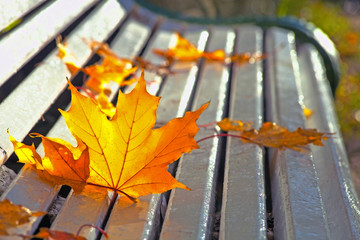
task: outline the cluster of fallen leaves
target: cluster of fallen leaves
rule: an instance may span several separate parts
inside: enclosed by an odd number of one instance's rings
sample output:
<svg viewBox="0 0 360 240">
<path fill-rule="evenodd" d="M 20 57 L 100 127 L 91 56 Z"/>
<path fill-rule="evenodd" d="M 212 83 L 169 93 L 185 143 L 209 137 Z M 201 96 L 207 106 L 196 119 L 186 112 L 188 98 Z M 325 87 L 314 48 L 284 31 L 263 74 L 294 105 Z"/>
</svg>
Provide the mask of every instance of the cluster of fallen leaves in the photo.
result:
<svg viewBox="0 0 360 240">
<path fill-rule="evenodd" d="M 178 159 L 183 154 L 199 147 L 194 138 L 199 129 L 195 122 L 210 103 L 206 103 L 194 112 L 187 112 L 184 117 L 174 119 L 161 128 L 153 129 L 156 121 L 156 111 L 160 98 L 149 94 L 146 90 L 146 84 L 143 72 L 139 79 L 129 79 L 127 78 L 139 68 L 170 73 L 168 66 L 174 61 L 193 61 L 203 58 L 214 61 L 240 63 L 261 60 L 266 56 L 247 53 L 226 56 L 223 50 L 208 52 L 200 51 L 178 33 L 176 47 L 165 50 L 154 49 L 155 53 L 165 57 L 169 63 L 162 65 L 156 65 L 139 58 L 131 60 L 117 56 L 106 44 L 92 41 L 88 43 L 89 47 L 103 58 L 101 63 L 82 68 L 76 62 L 76 58 L 66 48 L 66 44 L 58 40 L 59 56 L 73 75 L 82 70 L 89 77 L 82 89 L 88 96 L 82 94 L 68 81 L 72 97 L 70 110 L 66 111 L 60 110 L 70 131 L 78 143 L 76 147 L 61 139 L 46 137 L 36 133 L 31 134 L 32 137 L 41 137 L 45 154 L 42 158 L 36 151 L 34 145 L 29 146 L 19 142 L 9 135 L 20 162 L 31 165 L 38 174 L 48 180 L 71 186 L 75 192 L 81 192 L 86 186 L 94 186 L 120 193 L 135 201 L 137 197 L 153 193 L 160 193 L 176 187 L 186 189 L 190 189 L 175 179 L 167 170 L 168 165 Z M 225 119 L 217 124 L 225 131 L 237 130 L 239 135 L 226 135 L 239 137 L 244 141 L 267 147 L 288 148 L 302 152 L 304 146 L 310 143 L 320 145 L 330 135 L 311 129 L 301 129 L 291 132 L 272 123 L 265 123 L 258 131 L 253 129 L 251 124 Z M 22 206 L 12 205 L 17 209 L 15 214 L 5 212 L 0 217 L 0 235 L 8 235 L 6 229 L 28 222 L 31 217 L 38 216 L 43 213 L 32 213 Z M 106 88 L 111 80 L 121 86 L 132 84 L 138 81 L 134 89 L 128 95 L 119 91 L 116 108 L 107 100 L 111 90 Z M 35 236 L 39 238 L 64 239 L 84 239 L 71 234 L 43 229 Z"/>
</svg>

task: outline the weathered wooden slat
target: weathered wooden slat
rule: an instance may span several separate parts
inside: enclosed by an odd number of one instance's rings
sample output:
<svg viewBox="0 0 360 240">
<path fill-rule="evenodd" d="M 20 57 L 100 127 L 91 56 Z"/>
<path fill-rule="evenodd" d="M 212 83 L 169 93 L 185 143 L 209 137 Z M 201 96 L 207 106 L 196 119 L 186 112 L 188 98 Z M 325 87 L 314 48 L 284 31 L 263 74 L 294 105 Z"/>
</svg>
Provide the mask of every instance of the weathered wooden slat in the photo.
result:
<svg viewBox="0 0 360 240">
<path fill-rule="evenodd" d="M 180 189 L 174 189 L 171 193 L 161 235 L 161 239 L 204 239 L 210 237 L 211 231 L 215 200 L 215 190 L 217 178 L 219 139 L 215 138 L 199 143 L 200 149 L 184 156 L 180 159 L 176 177 L 181 182 L 190 187 L 193 191 L 187 191 Z M 198 121 L 199 124 L 204 124 L 218 120 L 222 120 L 229 78 L 229 67 L 217 62 L 205 62 L 201 71 L 194 104 L 192 110 L 196 109 L 211 99 L 211 105 L 203 112 Z M 214 27 L 211 33 L 211 37 L 209 41 L 208 50 L 225 49 L 225 53 L 232 53 L 235 34 L 233 30 L 229 28 Z M 213 135 L 215 131 L 207 129 L 200 129 L 196 138 L 201 138 Z"/>
<path fill-rule="evenodd" d="M 264 156 L 263 151 L 259 146 L 250 144 L 243 144 L 240 139 L 228 137 L 227 140 L 227 149 L 225 167 L 224 185 L 221 216 L 220 239 L 238 239 L 240 235 L 242 239 L 266 239 L 266 213 L 265 198 L 264 175 Z M 255 129 L 262 125 L 263 117 L 263 75 L 262 62 L 259 61 L 254 64 L 246 63 L 242 65 L 235 64 L 233 68 L 233 73 L 231 85 L 229 118 L 239 120 L 253 122 Z M 262 53 L 262 30 L 253 26 L 245 26 L 238 29 L 237 45 L 235 52 L 241 52 Z"/>
<path fill-rule="evenodd" d="M 283 150 L 274 150 L 270 156 L 270 167 L 274 224 L 274 233 L 277 239 L 329 239 L 329 227 L 325 216 L 323 202 L 319 190 L 319 185 L 317 173 L 314 164 L 314 160 L 311 153 L 302 153 L 287 149 Z M 275 54 L 271 54 L 267 60 L 267 68 L 269 72 L 266 85 L 268 93 L 266 101 L 271 107 L 268 113 L 269 120 L 286 127 L 292 131 L 299 127 L 304 127 L 305 123 L 302 105 L 302 95 L 301 91 L 298 87 L 300 83 L 299 70 L 295 48 L 295 38 L 293 33 L 276 28 L 271 28 L 266 35 L 266 48 L 268 52 L 278 52 Z M 285 47 L 280 50 L 276 50 L 285 42 Z"/>
<path fill-rule="evenodd" d="M 6 133 L 6 129 L 9 129 L 11 134 L 19 141 L 23 140 L 30 130 L 59 95 L 66 87 L 66 76 L 70 77 L 70 74 L 63 63 L 57 56 L 57 49 L 49 54 L 42 64 L 37 67 L 0 105 L 0 112 L 5 113 L 0 120 L 0 139 L 1 147 L 6 151 L 9 157 L 13 152 L 13 148 Z M 73 33 L 69 35 L 68 42 L 69 51 L 74 54 L 80 64 L 85 64 L 91 56 L 91 51 L 83 40 L 83 38 L 99 41 L 104 41 L 125 16 L 123 8 L 114 0 L 106 1 L 84 21 Z"/>
<path fill-rule="evenodd" d="M 150 198 L 140 198 L 141 210 L 142 213 L 138 213 L 140 210 L 135 204 L 133 207 L 125 207 L 121 205 L 116 205 L 113 210 L 107 230 L 106 230 L 111 237 L 117 239 L 154 239 L 158 238 L 158 233 L 160 225 L 160 216 L 163 212 L 162 208 L 166 205 L 165 198 L 159 194 L 155 194 Z M 172 67 L 173 72 L 180 71 L 173 75 L 169 75 L 161 89 L 160 96 L 162 96 L 157 112 L 157 121 L 159 126 L 164 124 L 177 116 L 182 116 L 187 108 L 182 105 L 186 105 L 189 100 L 191 93 L 195 83 L 198 67 L 196 63 L 191 63 L 177 62 Z M 184 35 L 189 39 L 196 42 L 197 42 L 201 35 L 200 31 L 195 31 Z M 121 215 L 132 216 L 137 216 L 136 218 L 132 217 L 132 221 L 119 221 Z M 146 59 L 153 57 L 150 53 L 151 49 L 150 47 L 145 56 Z M 136 236 L 133 235 L 129 236 L 129 231 L 133 232 Z M 164 48 L 164 46 L 159 45 L 158 47 Z M 207 36 L 207 31 L 203 33 Z"/>
<path fill-rule="evenodd" d="M 0 42 L 0 51 L 7 59 L 0 67 L 0 84 L 2 84 L 13 74 L 21 68 L 23 64 L 27 62 L 32 57 L 43 47 L 52 40 L 62 31 L 93 4 L 95 0 L 82 0 L 74 2 L 62 1 L 57 1 L 48 6 L 35 16 L 27 21 L 20 27 L 3 38 Z"/>
<path fill-rule="evenodd" d="M 21 0 L 15 1 L 17 0 L 13 1 L 9 1 L 5 4 L 2 5 L 0 9 L 0 32 L 5 29 L 10 25 L 17 21 L 21 21 L 22 16 L 29 12 L 33 9 L 45 2 L 46 0 Z"/>
<path fill-rule="evenodd" d="M 57 96 L 66 86 L 65 77 L 68 73 L 64 65 L 56 56 L 56 51 L 54 51 L 45 62 L 40 66 L 4 101 L 0 107 L 1 111 L 10 112 L 7 108 L 18 109 L 5 117 L 1 119 L 0 125 L 4 132 L 6 128 L 10 128 L 11 133 L 21 134 L 18 138 L 22 139 L 40 117 L 41 115 Z M 69 36 L 68 42 L 70 50 L 77 56 L 80 63 L 85 63 L 90 56 L 91 52 L 82 39 L 82 37 L 99 41 L 105 40 L 124 17 L 125 13 L 119 4 L 115 1 L 108 1 L 97 9 L 73 34 Z M 42 180 L 37 177 L 35 173 L 27 170 L 27 167 L 17 178 L 6 193 L 2 197 L 7 198 L 17 204 L 21 204 L 28 207 L 34 211 L 46 211 L 50 203 L 57 193 L 59 186 L 47 185 Z M 70 141 L 73 138 L 65 137 L 69 134 L 66 130 L 60 130 L 61 134 L 56 136 Z M 8 136 L 1 135 L 2 139 L 1 142 L 8 142 Z M 46 200 L 43 205 L 38 204 L 40 198 Z M 38 222 L 34 222 L 32 230 L 34 230 Z M 11 153 L 13 151 L 11 146 L 7 151 Z M 36 196 L 35 198 L 24 196 Z M 42 189 L 51 189 L 45 191 Z M 23 196 L 19 199 L 19 195 Z"/>
<path fill-rule="evenodd" d="M 324 66 L 319 54 L 312 45 L 302 45 L 298 51 L 299 60 L 299 64 L 301 72 L 301 87 L 304 97 L 304 103 L 307 108 L 311 109 L 313 113 L 310 117 L 306 119 L 306 128 L 317 128 L 319 131 L 335 133 L 334 137 L 326 141 L 323 147 L 312 146 L 311 148 L 315 162 L 315 167 L 318 174 L 320 191 L 323 199 L 327 222 L 328 222 L 330 235 L 332 239 L 360 239 L 360 216 L 359 201 L 355 190 L 353 184 L 346 154 L 336 116 L 334 109 L 334 104 L 327 80 Z"/>
</svg>

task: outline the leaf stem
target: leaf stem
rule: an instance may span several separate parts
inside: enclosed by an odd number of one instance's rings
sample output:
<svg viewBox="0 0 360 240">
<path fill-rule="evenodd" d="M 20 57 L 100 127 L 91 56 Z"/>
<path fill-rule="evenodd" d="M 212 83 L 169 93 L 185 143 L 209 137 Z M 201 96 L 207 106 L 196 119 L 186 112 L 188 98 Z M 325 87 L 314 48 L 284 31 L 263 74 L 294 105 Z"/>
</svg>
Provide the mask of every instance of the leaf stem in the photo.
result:
<svg viewBox="0 0 360 240">
<path fill-rule="evenodd" d="M 204 141 L 211 138 L 224 136 L 227 137 L 234 137 L 239 138 L 245 140 L 250 140 L 247 138 L 239 135 L 231 134 L 223 133 L 225 134 L 217 134 L 206 137 L 198 140 L 197 143 Z"/>
<path fill-rule="evenodd" d="M 121 194 L 125 196 L 135 203 L 138 202 L 137 198 L 135 198 L 129 195 L 122 191 L 118 190 Z"/>
<path fill-rule="evenodd" d="M 76 234 L 76 236 L 79 236 L 80 233 L 84 227 L 89 227 L 94 228 L 100 231 L 105 237 L 106 238 L 108 239 L 109 237 L 107 233 L 102 229 L 92 224 L 83 224 L 78 230 Z"/>
<path fill-rule="evenodd" d="M 196 126 L 204 128 L 209 127 L 216 124 L 217 122 L 218 121 L 213 121 L 215 122 L 211 122 L 206 124 L 200 124 L 199 126 L 199 124 Z"/>
<path fill-rule="evenodd" d="M 76 88 L 77 90 L 81 90 L 85 92 L 88 96 L 94 100 L 96 100 L 95 95 L 88 89 L 84 87 L 77 86 Z"/>
</svg>

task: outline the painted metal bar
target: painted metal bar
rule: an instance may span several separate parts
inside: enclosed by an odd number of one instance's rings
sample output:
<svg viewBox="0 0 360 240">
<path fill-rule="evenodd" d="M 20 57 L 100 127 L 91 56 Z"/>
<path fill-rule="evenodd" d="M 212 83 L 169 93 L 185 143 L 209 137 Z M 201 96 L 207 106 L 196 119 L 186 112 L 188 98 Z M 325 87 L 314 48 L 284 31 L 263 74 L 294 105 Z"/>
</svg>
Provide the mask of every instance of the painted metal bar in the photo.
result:
<svg viewBox="0 0 360 240">
<path fill-rule="evenodd" d="M 272 151 L 269 155 L 270 159 L 270 169 L 274 223 L 274 233 L 277 239 L 329 239 L 329 227 L 324 210 L 323 200 L 320 194 L 318 178 L 318 174 L 316 170 L 313 156 L 309 147 L 308 152 L 303 153 L 288 149 Z M 305 126 L 305 119 L 303 111 L 303 95 L 299 87 L 300 75 L 295 46 L 295 38 L 293 33 L 288 31 L 277 28 L 270 28 L 266 35 L 266 48 L 267 52 L 278 52 L 269 56 L 266 67 L 268 72 L 266 88 L 267 92 L 266 101 L 270 107 L 268 113 L 268 120 L 285 127 L 292 131 L 296 130 L 296 128 Z M 282 50 L 276 50 L 283 45 Z"/>
<path fill-rule="evenodd" d="M 3 3 L 0 9 L 0 32 L 5 31 L 3 30 L 8 31 L 8 27 L 12 25 L 18 21 L 21 22 L 21 20 L 22 16 L 26 14 L 32 10 L 33 9 L 45 2 L 47 0 L 20 0 L 16 1 L 17 0 L 14 1 Z"/>
<path fill-rule="evenodd" d="M 199 143 L 200 149 L 184 156 L 180 160 L 176 175 L 177 180 L 190 187 L 192 191 L 177 189 L 172 190 L 170 197 L 161 235 L 160 239 L 205 239 L 210 237 L 212 230 L 212 223 L 215 204 L 215 190 L 217 183 L 217 168 L 219 161 L 218 156 L 220 145 L 220 141 L 218 137 L 213 139 Z M 195 110 L 203 104 L 211 100 L 210 106 L 206 109 L 198 120 L 198 124 L 204 124 L 223 119 L 224 111 L 230 73 L 228 67 L 219 62 L 205 62 L 201 71 L 194 102 L 192 109 Z M 217 49 L 224 49 L 227 54 L 232 53 L 235 36 L 234 32 L 231 28 L 223 27 L 214 27 L 211 32 L 209 43 L 207 47 L 207 51 L 213 51 Z M 206 129 L 200 129 L 197 135 L 198 139 L 215 134 L 214 130 Z"/>
<path fill-rule="evenodd" d="M 227 142 L 224 183 L 221 216 L 220 235 L 220 239 L 236 239 L 240 236 L 244 239 L 266 239 L 266 214 L 265 197 L 264 174 L 264 155 L 262 147 L 252 144 L 245 144 L 239 139 L 228 137 Z M 240 120 L 246 122 L 250 122 L 254 124 L 254 128 L 258 129 L 262 125 L 263 119 L 263 76 L 262 61 L 257 61 L 253 64 L 248 63 L 238 64 L 234 64 L 231 86 L 229 118 L 233 120 Z M 262 53 L 263 33 L 260 28 L 253 26 L 242 26 L 238 28 L 235 53 Z"/>
<path fill-rule="evenodd" d="M 24 23 L 17 29 L 4 37 L 0 42 L 0 50 L 2 56 L 6 56 L 7 60 L 2 63 L 0 67 L 0 84 L 2 84 L 13 74 L 17 71 L 44 46 L 51 41 L 78 17 L 94 4 L 94 0 L 80 0 L 75 2 L 61 1 L 56 1 L 48 6 L 35 16 Z"/>
<path fill-rule="evenodd" d="M 330 235 L 332 239 L 360 239 L 360 203 L 354 188 L 348 161 L 336 115 L 334 108 L 334 104 L 329 86 L 327 81 L 325 69 L 320 55 L 312 45 L 307 44 L 302 46 L 298 49 L 299 63 L 301 73 L 301 87 L 304 97 L 303 101 L 306 107 L 312 111 L 312 115 L 306 119 L 306 128 L 314 128 L 324 132 L 334 133 L 335 135 L 326 141 L 322 147 L 312 146 L 311 148 L 315 162 L 315 167 L 318 173 L 319 183 L 320 190 L 324 204 L 324 208 L 329 226 Z"/>
</svg>

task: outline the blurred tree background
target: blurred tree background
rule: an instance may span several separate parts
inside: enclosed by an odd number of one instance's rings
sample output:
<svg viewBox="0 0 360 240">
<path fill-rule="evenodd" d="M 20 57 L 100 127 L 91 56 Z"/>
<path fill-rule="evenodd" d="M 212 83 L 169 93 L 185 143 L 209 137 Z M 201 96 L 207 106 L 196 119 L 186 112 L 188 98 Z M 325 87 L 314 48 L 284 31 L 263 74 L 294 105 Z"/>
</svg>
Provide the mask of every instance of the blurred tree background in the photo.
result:
<svg viewBox="0 0 360 240">
<path fill-rule="evenodd" d="M 351 170 L 358 195 L 360 196 L 360 53 L 359 49 L 360 27 L 360 0 L 334 1 L 326 0 L 306 0 L 302 1 L 292 0 L 281 0 L 278 6 L 277 15 L 280 17 L 288 15 L 292 15 L 306 20 L 313 23 L 327 34 L 335 44 L 340 56 L 340 60 L 341 76 L 339 85 L 336 92 L 335 101 L 339 121 L 349 157 Z"/>
<path fill-rule="evenodd" d="M 304 19 L 313 23 L 324 31 L 334 42 L 340 55 L 341 61 L 341 79 L 336 94 L 336 106 L 343 134 L 346 139 L 360 138 L 360 64 L 359 39 L 360 35 L 359 31 L 360 27 L 360 1 L 331 1 L 309 0 L 300 1 L 290 0 L 282 0 L 278 7 L 278 16 L 292 15 Z"/>
</svg>

